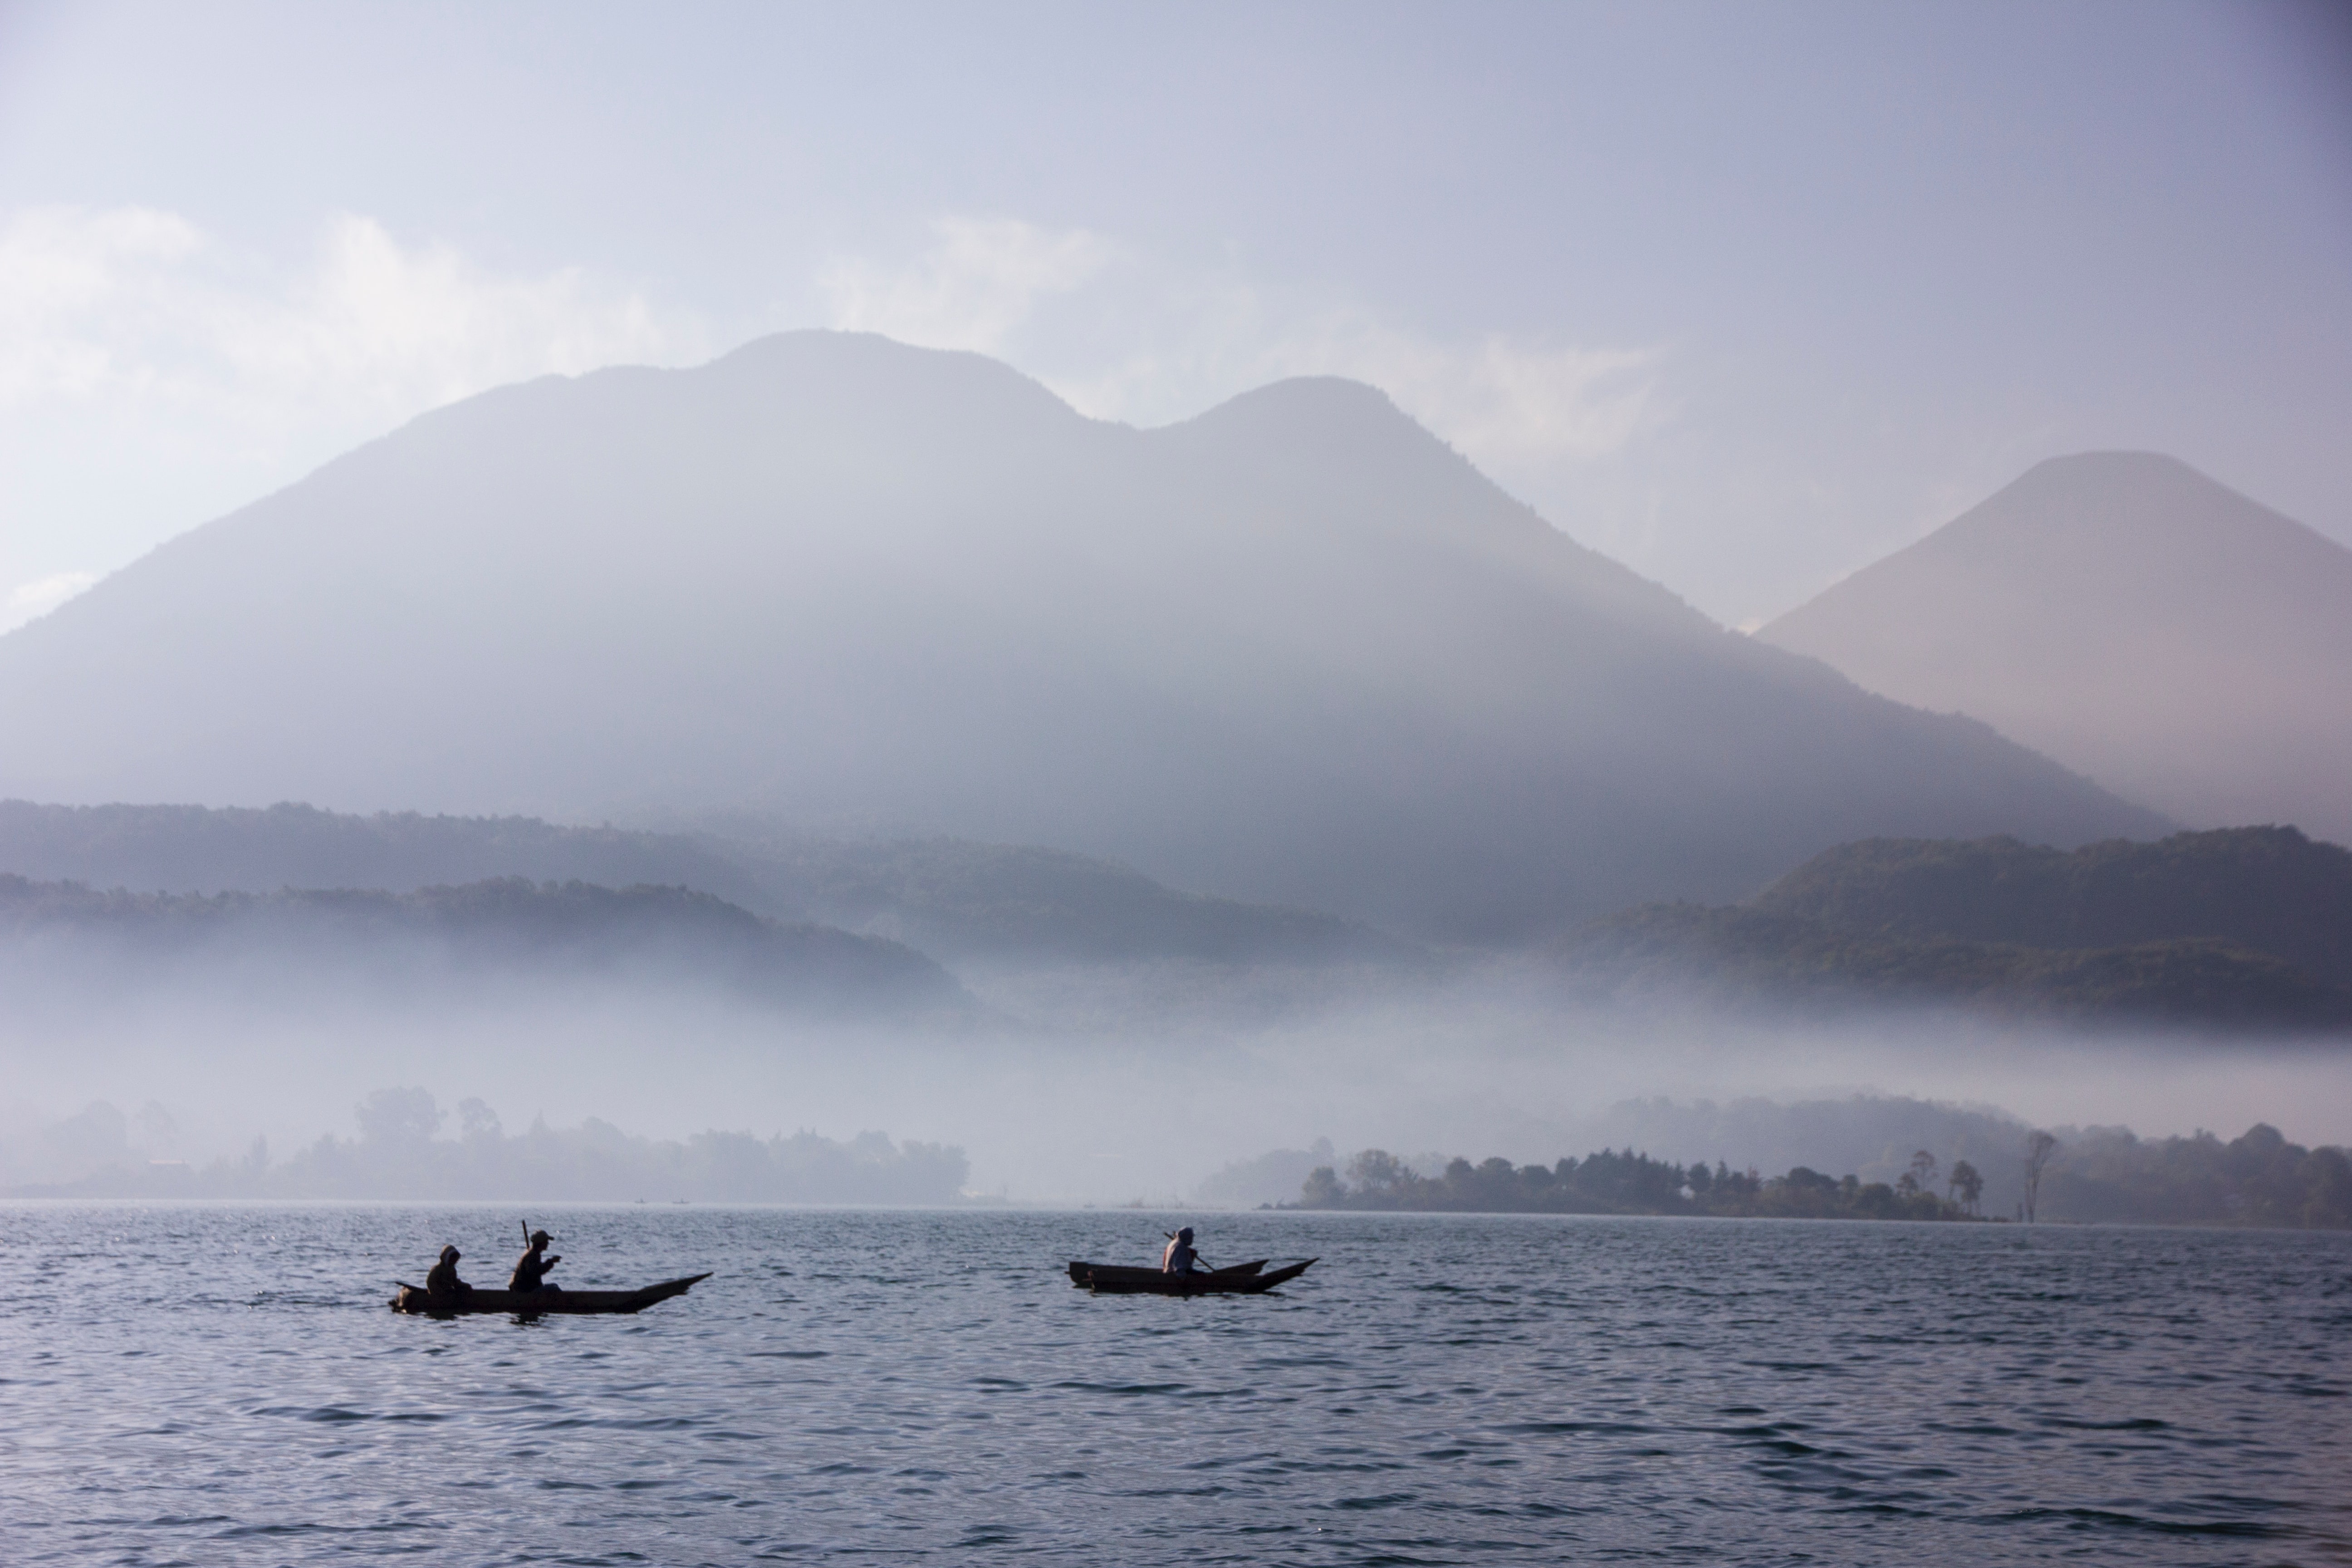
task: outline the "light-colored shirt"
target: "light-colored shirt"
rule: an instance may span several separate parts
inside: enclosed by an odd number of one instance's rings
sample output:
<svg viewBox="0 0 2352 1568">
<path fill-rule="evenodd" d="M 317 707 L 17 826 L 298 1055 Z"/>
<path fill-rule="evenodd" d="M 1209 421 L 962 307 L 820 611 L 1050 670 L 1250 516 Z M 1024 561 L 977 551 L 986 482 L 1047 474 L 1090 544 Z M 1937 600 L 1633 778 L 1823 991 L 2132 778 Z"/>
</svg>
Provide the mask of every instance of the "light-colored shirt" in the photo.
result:
<svg viewBox="0 0 2352 1568">
<path fill-rule="evenodd" d="M 1190 1274 L 1195 1271 L 1194 1266 L 1197 1255 L 1193 1247 L 1179 1239 L 1171 1239 L 1163 1254 L 1162 1271 L 1179 1274 Z"/>
</svg>

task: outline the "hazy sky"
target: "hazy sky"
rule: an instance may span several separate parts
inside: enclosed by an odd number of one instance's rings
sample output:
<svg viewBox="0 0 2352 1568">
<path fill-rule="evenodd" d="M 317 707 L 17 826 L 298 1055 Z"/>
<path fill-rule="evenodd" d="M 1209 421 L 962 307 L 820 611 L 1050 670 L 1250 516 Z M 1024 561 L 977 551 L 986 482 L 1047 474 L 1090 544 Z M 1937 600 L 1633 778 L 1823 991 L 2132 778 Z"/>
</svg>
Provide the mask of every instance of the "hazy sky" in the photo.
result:
<svg viewBox="0 0 2352 1568">
<path fill-rule="evenodd" d="M 2163 449 L 2344 541 L 2352 530 L 2352 12 L 2269 4 L 1015 5 L 0 4 L 0 626 L 429 406 L 502 381 L 618 362 L 691 363 L 773 329 L 838 324 L 1003 356 L 1095 415 L 1159 424 L 1284 374 L 1337 371 L 1375 382 L 1560 526 L 1737 625 L 1775 614 L 1948 518 L 2045 455 L 2106 446 Z"/>
</svg>

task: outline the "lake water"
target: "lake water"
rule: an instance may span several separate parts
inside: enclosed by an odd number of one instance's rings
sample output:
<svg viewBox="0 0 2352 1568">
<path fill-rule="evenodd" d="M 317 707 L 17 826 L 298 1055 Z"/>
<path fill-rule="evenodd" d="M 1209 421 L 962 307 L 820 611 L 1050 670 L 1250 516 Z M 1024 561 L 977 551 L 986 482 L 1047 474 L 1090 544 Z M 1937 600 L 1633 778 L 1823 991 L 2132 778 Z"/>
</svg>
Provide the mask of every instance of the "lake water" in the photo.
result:
<svg viewBox="0 0 2352 1568">
<path fill-rule="evenodd" d="M 1217 1300 L 1094 1297 L 1067 1285 L 1065 1260 L 1151 1261 L 1169 1216 L 1124 1211 L 919 1213 L 646 1207 L 543 1210 L 574 1287 L 629 1285 L 716 1268 L 716 1279 L 636 1318 L 416 1320 L 383 1309 L 394 1278 L 419 1279 L 445 1238 L 467 1250 L 468 1277 L 497 1286 L 519 1245 L 512 1208 L 0 1205 L 0 1558 L 9 1563 L 303 1563 L 408 1556 L 429 1562 L 698 1564 L 782 1561 L 1320 1563 L 2263 1563 L 2352 1562 L 2352 1236 L 2178 1231 L 1558 1218 L 1246 1215 L 1201 1219 L 1209 1259 L 1319 1255 L 1320 1264 L 1276 1296 Z"/>
</svg>

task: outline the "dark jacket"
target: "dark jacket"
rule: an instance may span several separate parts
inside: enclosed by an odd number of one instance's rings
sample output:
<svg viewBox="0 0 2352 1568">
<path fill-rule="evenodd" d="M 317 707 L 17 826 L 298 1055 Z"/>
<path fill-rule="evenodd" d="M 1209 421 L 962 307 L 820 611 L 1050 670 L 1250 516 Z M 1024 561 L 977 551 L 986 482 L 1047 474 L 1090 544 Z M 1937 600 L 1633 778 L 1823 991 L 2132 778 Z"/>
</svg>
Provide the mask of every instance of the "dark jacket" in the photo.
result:
<svg viewBox="0 0 2352 1568">
<path fill-rule="evenodd" d="M 543 1247 L 533 1244 L 519 1259 L 510 1277 L 508 1288 L 510 1291 L 530 1292 L 541 1289 L 546 1271 L 560 1260 L 560 1257 L 545 1256 Z"/>
<path fill-rule="evenodd" d="M 472 1287 L 458 1278 L 456 1258 L 445 1258 L 436 1263 L 426 1276 L 425 1289 L 428 1295 L 438 1300 L 462 1300 L 471 1294 Z"/>
</svg>

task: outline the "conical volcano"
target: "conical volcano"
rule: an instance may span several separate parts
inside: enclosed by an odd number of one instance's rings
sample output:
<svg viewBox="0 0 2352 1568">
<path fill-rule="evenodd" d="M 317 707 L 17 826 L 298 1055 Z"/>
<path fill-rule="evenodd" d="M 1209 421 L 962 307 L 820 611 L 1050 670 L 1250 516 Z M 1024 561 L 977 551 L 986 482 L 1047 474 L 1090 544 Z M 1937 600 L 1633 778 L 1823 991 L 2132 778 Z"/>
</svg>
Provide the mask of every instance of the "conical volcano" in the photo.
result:
<svg viewBox="0 0 2352 1568">
<path fill-rule="evenodd" d="M 1967 712 L 2114 789 L 2196 827 L 2290 823 L 2334 842 L 2352 843 L 2352 552 L 2168 457 L 2101 452 L 2050 460 L 1916 544 L 1862 571 L 1763 629 L 1759 639 L 1823 659 L 1869 689 L 1925 707 Z"/>
</svg>

